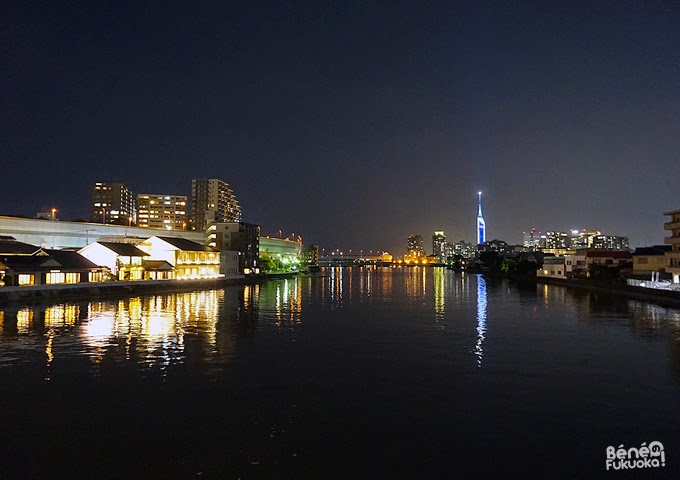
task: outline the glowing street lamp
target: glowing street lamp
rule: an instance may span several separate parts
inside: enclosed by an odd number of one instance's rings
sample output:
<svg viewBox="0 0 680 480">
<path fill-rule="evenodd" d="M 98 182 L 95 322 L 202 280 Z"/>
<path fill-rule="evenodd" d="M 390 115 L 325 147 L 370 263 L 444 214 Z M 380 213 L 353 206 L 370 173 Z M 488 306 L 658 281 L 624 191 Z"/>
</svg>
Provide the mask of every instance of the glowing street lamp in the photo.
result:
<svg viewBox="0 0 680 480">
<path fill-rule="evenodd" d="M 57 211 L 57 209 L 53 208 L 51 210 L 51 221 L 55 221 L 55 214 Z"/>
</svg>

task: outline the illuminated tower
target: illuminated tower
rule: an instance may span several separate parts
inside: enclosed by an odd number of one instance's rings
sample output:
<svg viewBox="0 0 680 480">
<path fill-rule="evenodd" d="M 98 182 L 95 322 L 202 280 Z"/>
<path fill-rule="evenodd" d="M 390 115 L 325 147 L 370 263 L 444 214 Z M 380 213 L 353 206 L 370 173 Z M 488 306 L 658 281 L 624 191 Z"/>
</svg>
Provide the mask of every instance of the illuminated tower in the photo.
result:
<svg viewBox="0 0 680 480">
<path fill-rule="evenodd" d="M 482 202 L 481 197 L 482 193 L 481 190 L 478 194 L 478 205 L 477 228 L 477 244 L 481 244 L 485 242 L 485 223 L 484 219 L 482 215 Z"/>
</svg>

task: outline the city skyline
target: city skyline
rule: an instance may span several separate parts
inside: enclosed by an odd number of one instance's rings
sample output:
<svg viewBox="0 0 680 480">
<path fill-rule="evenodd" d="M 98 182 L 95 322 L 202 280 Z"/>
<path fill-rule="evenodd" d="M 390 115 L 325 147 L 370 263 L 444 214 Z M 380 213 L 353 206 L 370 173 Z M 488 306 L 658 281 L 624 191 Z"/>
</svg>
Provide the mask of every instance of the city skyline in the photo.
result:
<svg viewBox="0 0 680 480">
<path fill-rule="evenodd" d="M 7 32 L 4 57 L 7 74 L 1 80 L 5 130 L 2 145 L 4 176 L 11 179 L 0 192 L 0 214 L 34 215 L 57 207 L 60 219 L 89 218 L 90 184 L 101 179 L 122 182 L 137 192 L 169 192 L 190 197 L 190 178 L 224 178 L 234 187 L 249 222 L 302 235 L 306 242 L 349 249 L 379 249 L 400 253 L 405 236 L 443 230 L 451 240 L 474 241 L 475 192 L 484 191 L 486 238 L 522 243 L 522 231 L 535 225 L 544 230 L 599 229 L 604 233 L 629 237 L 631 246 L 663 244 L 663 213 L 678 207 L 680 96 L 677 88 L 680 5 L 671 1 L 642 6 L 596 2 L 549 6 L 536 1 L 520 5 L 462 3 L 426 6 L 403 2 L 386 9 L 365 4 L 286 6 L 277 4 L 189 6 L 161 9 L 125 1 L 109 7 L 73 4 L 36 6 L 16 3 L 3 8 Z"/>
</svg>

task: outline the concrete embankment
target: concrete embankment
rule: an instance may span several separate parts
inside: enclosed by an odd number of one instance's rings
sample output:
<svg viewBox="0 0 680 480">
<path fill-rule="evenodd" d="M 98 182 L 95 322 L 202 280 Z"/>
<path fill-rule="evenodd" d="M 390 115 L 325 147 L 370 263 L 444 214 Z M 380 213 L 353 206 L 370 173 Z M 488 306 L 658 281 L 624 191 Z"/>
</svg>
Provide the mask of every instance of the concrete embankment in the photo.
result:
<svg viewBox="0 0 680 480">
<path fill-rule="evenodd" d="M 497 275 L 486 273 L 483 275 L 506 278 L 518 281 L 529 281 L 538 283 L 564 286 L 573 289 L 592 292 L 610 294 L 621 295 L 635 300 L 652 302 L 669 307 L 680 308 L 680 293 L 672 291 L 651 289 L 626 285 L 606 285 L 598 284 L 588 280 L 573 280 L 543 277 L 531 277 L 504 275 Z"/>
</svg>

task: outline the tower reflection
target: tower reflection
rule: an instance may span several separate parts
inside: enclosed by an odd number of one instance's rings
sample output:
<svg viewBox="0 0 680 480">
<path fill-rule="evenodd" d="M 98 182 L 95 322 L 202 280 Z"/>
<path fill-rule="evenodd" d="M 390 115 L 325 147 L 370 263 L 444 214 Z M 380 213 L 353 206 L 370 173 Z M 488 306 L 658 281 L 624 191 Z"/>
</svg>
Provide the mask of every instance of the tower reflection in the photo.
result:
<svg viewBox="0 0 680 480">
<path fill-rule="evenodd" d="M 483 349 L 482 345 L 485 338 L 486 329 L 487 307 L 487 293 L 486 282 L 482 275 L 478 273 L 477 278 L 477 340 L 474 352 L 477 358 L 478 367 L 481 367 L 483 355 Z"/>
</svg>

